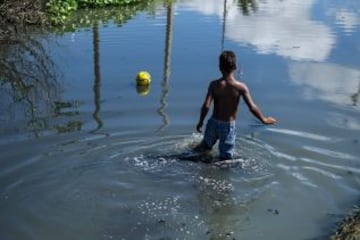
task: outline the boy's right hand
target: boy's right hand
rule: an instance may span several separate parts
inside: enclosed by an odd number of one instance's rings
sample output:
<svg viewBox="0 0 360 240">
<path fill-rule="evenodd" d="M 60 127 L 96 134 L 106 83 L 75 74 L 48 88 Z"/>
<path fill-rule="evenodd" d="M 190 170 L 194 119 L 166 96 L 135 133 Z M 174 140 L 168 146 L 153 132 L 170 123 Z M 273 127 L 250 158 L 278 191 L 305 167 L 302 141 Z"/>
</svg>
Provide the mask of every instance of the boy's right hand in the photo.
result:
<svg viewBox="0 0 360 240">
<path fill-rule="evenodd" d="M 271 124 L 275 124 L 277 121 L 275 118 L 271 117 L 266 117 L 263 122 L 263 123 L 267 125 Z"/>
</svg>

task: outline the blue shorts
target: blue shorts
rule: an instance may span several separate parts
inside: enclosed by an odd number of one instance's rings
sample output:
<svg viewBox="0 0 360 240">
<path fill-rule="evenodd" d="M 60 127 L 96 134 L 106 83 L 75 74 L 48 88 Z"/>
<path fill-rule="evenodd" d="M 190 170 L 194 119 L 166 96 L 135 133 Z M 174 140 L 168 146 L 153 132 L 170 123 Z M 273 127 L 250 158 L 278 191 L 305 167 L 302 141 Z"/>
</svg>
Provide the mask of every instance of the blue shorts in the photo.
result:
<svg viewBox="0 0 360 240">
<path fill-rule="evenodd" d="M 222 121 L 217 120 L 213 118 L 210 118 L 207 123 L 203 139 L 201 145 L 208 150 L 212 149 L 213 145 L 219 140 L 219 149 L 221 161 L 222 160 L 232 159 L 234 154 L 234 150 L 236 134 L 236 130 L 235 121 L 228 122 Z"/>
</svg>

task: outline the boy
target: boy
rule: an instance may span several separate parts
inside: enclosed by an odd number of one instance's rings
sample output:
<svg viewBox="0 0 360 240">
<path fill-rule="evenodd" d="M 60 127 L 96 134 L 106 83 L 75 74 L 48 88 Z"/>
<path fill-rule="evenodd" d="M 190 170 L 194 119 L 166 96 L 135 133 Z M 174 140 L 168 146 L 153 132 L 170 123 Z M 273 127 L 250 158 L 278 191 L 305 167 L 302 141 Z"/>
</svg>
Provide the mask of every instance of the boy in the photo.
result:
<svg viewBox="0 0 360 240">
<path fill-rule="evenodd" d="M 198 132 L 201 132 L 204 120 L 210 108 L 212 101 L 214 101 L 213 112 L 211 118 L 208 120 L 203 140 L 194 150 L 201 151 L 211 150 L 216 141 L 219 139 L 219 145 L 220 159 L 223 160 L 232 159 L 234 150 L 236 133 L 235 123 L 240 97 L 243 97 L 244 100 L 252 114 L 264 124 L 275 124 L 276 120 L 271 117 L 265 117 L 253 101 L 248 88 L 245 84 L 235 79 L 234 74 L 237 68 L 235 54 L 231 51 L 223 51 L 219 58 L 219 68 L 222 74 L 222 77 L 209 83 L 208 91 L 201 109 L 200 118 L 196 128 Z"/>
</svg>

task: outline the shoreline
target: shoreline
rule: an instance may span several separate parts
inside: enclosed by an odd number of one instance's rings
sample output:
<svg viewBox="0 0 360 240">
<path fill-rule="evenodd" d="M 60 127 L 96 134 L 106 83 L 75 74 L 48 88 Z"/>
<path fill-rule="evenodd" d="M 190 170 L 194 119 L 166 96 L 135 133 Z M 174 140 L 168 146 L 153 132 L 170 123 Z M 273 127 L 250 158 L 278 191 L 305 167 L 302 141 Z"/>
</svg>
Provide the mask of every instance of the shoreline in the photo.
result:
<svg viewBox="0 0 360 240">
<path fill-rule="evenodd" d="M 360 240 L 360 207 L 356 206 L 350 215 L 345 217 L 339 224 L 337 228 L 336 232 L 331 235 L 330 240 Z"/>
</svg>

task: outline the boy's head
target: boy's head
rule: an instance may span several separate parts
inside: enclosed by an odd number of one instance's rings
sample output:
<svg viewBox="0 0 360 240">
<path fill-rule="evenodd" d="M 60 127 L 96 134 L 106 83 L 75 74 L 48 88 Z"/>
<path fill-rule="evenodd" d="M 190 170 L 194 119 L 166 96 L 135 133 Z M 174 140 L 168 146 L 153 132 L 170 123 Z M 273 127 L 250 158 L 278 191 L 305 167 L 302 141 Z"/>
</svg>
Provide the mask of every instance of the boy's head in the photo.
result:
<svg viewBox="0 0 360 240">
<path fill-rule="evenodd" d="M 228 74 L 232 72 L 237 69 L 236 61 L 236 57 L 235 53 L 231 51 L 226 50 L 224 51 L 223 51 L 219 57 L 219 65 L 220 71 L 224 74 Z"/>
</svg>

